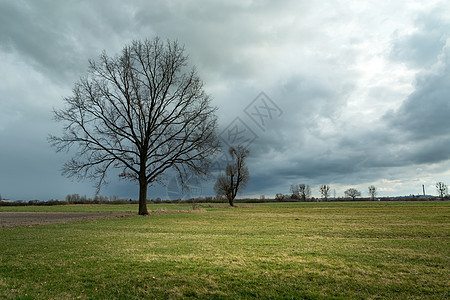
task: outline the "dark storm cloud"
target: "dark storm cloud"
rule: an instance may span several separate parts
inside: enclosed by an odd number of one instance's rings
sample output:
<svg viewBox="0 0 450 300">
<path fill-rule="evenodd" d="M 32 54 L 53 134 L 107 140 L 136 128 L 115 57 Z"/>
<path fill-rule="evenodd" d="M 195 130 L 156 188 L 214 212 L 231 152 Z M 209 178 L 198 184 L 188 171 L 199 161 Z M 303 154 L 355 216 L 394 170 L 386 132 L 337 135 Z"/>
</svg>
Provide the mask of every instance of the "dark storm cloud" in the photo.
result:
<svg viewBox="0 0 450 300">
<path fill-rule="evenodd" d="M 5 50 L 11 52 L 17 51 L 21 55 L 37 68 L 49 72 L 56 72 L 63 74 L 77 66 L 78 62 L 75 58 L 77 57 L 67 40 L 67 28 L 64 28 L 64 22 L 59 22 L 51 17 L 52 10 L 42 9 L 42 6 L 32 7 L 33 3 L 29 4 L 19 1 L 5 2 L 0 3 L 0 46 Z"/>
<path fill-rule="evenodd" d="M 121 48 L 134 39 L 152 38 L 157 35 L 164 39 L 176 39 L 185 46 L 191 64 L 195 65 L 218 110 L 221 131 L 238 116 L 259 136 L 251 146 L 249 195 L 287 193 L 290 184 L 306 183 L 312 186 L 331 183 L 338 186 L 381 181 L 389 191 L 408 190 L 396 182 L 414 175 L 419 164 L 425 179 L 446 172 L 435 165 L 448 163 L 449 94 L 448 5 L 444 1 L 429 6 L 418 2 L 410 6 L 403 3 L 384 3 L 375 5 L 365 1 L 311 3 L 307 1 L 236 1 L 199 2 L 193 1 L 0 1 L 0 56 L 2 60 L 0 90 L 0 192 L 32 198 L 36 195 L 61 198 L 68 193 L 92 194 L 91 182 L 77 183 L 60 177 L 59 170 L 69 155 L 55 154 L 46 141 L 47 135 L 60 133 L 60 125 L 52 121 L 52 107 L 61 107 L 63 97 L 70 95 L 74 82 L 85 74 L 89 59 L 96 59 L 104 49 L 108 55 L 120 54 Z M 263 131 L 243 111 L 262 90 L 282 109 L 282 116 L 273 119 Z M 113 173 L 109 178 L 111 183 L 102 193 L 136 197 L 135 185 L 117 181 Z M 164 188 L 151 187 L 150 197 L 165 197 Z M 205 194 L 212 194 L 211 184 L 204 188 Z M 23 189 L 23 182 L 30 186 L 30 190 Z"/>
<path fill-rule="evenodd" d="M 101 51 L 107 48 L 117 52 L 120 48 L 114 47 L 114 42 L 129 42 L 132 30 L 126 31 L 135 27 L 131 21 L 132 13 L 126 6 L 118 1 L 114 3 L 100 2 L 25 1 L 1 1 L 0 6 L 0 47 L 3 51 L 19 53 L 34 68 L 55 80 L 73 80 L 79 77 L 86 69 L 88 59 L 97 57 Z"/>
<path fill-rule="evenodd" d="M 363 121 L 360 128 L 346 129 L 340 121 L 335 121 L 345 107 L 345 96 L 351 92 L 352 86 L 341 79 L 331 80 L 336 84 L 330 85 L 323 81 L 299 80 L 295 78 L 285 85 L 286 94 L 291 93 L 299 98 L 298 103 L 285 101 L 288 105 L 287 113 L 282 117 L 286 122 L 283 128 L 283 134 L 275 131 L 262 137 L 261 146 L 255 146 L 257 152 L 268 153 L 268 149 L 281 145 L 288 163 L 271 167 L 273 177 L 295 181 L 300 178 L 317 184 L 321 180 L 325 182 L 343 183 L 352 181 L 356 183 L 374 180 L 379 176 L 383 176 L 383 168 L 397 168 L 448 161 L 450 157 L 450 90 L 449 85 L 450 77 L 448 48 L 444 43 L 433 58 L 435 67 L 421 71 L 418 75 L 413 92 L 406 98 L 398 109 L 388 113 L 380 119 L 380 122 L 366 128 Z M 326 121 L 338 129 L 329 134 L 320 124 Z M 261 161 L 270 161 L 270 157 L 264 157 Z M 385 93 L 387 89 L 383 88 L 378 95 Z M 298 153 L 292 153 L 293 146 Z M 423 56 L 416 59 L 422 60 Z M 311 139 L 311 133 L 315 139 Z"/>
<path fill-rule="evenodd" d="M 450 119 L 450 59 L 450 48 L 444 47 L 442 54 L 442 58 L 436 67 L 430 71 L 427 70 L 418 75 L 415 86 L 415 90 L 404 102 L 398 110 L 387 115 L 386 118 L 396 128 L 407 134 L 407 137 L 414 139 L 430 139 L 437 136 L 449 137 Z"/>
<path fill-rule="evenodd" d="M 220 1 L 199 3 L 195 1 L 182 1 L 178 3 L 162 2 L 164 3 L 151 2 L 145 4 L 146 8 L 136 11 L 136 20 L 145 28 L 150 28 L 162 36 L 178 40 L 186 45 L 191 57 L 202 73 L 208 76 L 217 76 L 222 79 L 242 80 L 255 75 L 264 67 L 261 60 L 265 58 L 264 50 L 276 47 L 275 42 L 284 43 L 283 39 L 289 32 L 297 31 L 297 39 L 301 39 L 303 32 L 299 32 L 293 25 L 290 29 L 285 21 L 286 15 L 294 7 L 302 4 L 289 1 L 278 3 L 271 1 L 248 2 L 244 1 Z M 302 17 L 302 10 L 297 10 L 298 17 Z M 266 63 L 270 63 L 270 60 L 266 59 Z"/>
<path fill-rule="evenodd" d="M 415 139 L 430 139 L 437 136 L 443 136 L 443 138 L 448 138 L 448 129 L 450 125 L 450 120 L 449 116 L 450 112 L 450 101 L 449 97 L 450 89 L 448 86 L 448 77 L 445 85 L 438 84 L 437 82 L 429 83 L 419 87 L 413 95 L 402 105 L 400 109 L 393 114 L 388 115 L 393 125 L 404 132 L 409 137 Z"/>
<path fill-rule="evenodd" d="M 439 13 L 435 12 L 427 20 L 422 16 L 419 20 L 420 26 L 418 31 L 408 36 L 406 40 L 415 41 L 415 43 L 406 47 L 415 56 L 408 56 L 398 57 L 415 66 L 424 67 L 417 73 L 413 91 L 397 110 L 387 113 L 384 118 L 393 128 L 402 143 L 410 145 L 407 157 L 412 163 L 423 164 L 436 163 L 446 161 L 450 158 L 450 42 L 450 22 L 443 22 Z"/>
<path fill-rule="evenodd" d="M 60 173 L 60 169 L 65 160 L 60 156 L 56 156 L 46 141 L 46 136 L 47 128 L 41 124 L 32 124 L 23 121 L 16 122 L 6 130 L 0 133 L 1 142 L 0 145 L 0 151 L 1 155 L 0 160 L 0 185 L 2 197 L 11 198 L 15 200 L 28 200 L 32 199 L 47 200 L 51 198 L 59 198 L 61 201 L 63 196 L 69 193 L 81 193 L 90 187 L 90 183 L 79 183 L 67 180 L 60 176 L 54 176 Z"/>
</svg>

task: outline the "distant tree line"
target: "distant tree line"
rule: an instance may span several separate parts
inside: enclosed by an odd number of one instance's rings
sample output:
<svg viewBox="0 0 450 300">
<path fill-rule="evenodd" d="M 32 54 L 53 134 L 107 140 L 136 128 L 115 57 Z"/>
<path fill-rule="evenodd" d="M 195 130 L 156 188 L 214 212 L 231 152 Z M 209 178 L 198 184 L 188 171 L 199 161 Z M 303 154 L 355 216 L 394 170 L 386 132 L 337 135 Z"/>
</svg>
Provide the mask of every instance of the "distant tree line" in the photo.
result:
<svg viewBox="0 0 450 300">
<path fill-rule="evenodd" d="M 70 194 L 66 196 L 65 200 L 56 200 L 52 199 L 47 201 L 34 200 L 24 201 L 0 201 L 0 206 L 50 206 L 57 205 L 80 204 L 113 204 L 138 203 L 138 201 L 129 199 L 124 199 L 114 195 L 109 197 L 105 196 L 96 196 L 93 198 L 89 198 L 86 196 L 81 196 L 78 194 Z"/>
<path fill-rule="evenodd" d="M 97 195 L 92 198 L 88 198 L 84 195 L 85 196 L 81 196 L 78 194 L 68 194 L 65 199 L 65 201 L 69 204 L 88 204 L 92 203 L 96 204 L 109 203 L 121 203 L 133 201 L 134 200 L 121 198 L 115 195 L 109 197 L 107 196 L 101 196 Z"/>
<path fill-rule="evenodd" d="M 290 186 L 290 194 L 286 195 L 281 194 L 277 194 L 275 198 L 276 201 L 297 200 L 306 202 L 322 200 L 327 201 L 330 199 L 331 187 L 325 184 L 319 186 L 319 192 L 322 198 L 323 199 L 317 199 L 311 196 L 311 189 L 308 185 L 304 184 L 300 184 L 296 185 L 294 184 Z M 356 198 L 361 196 L 361 192 L 353 188 L 350 188 L 344 192 L 347 198 L 351 198 L 353 201 Z M 369 193 L 372 197 L 372 201 L 377 194 L 376 187 L 372 185 L 369 188 Z M 335 194 L 333 198 L 335 201 Z"/>
<path fill-rule="evenodd" d="M 330 191 L 331 189 L 329 185 L 319 185 L 319 192 L 322 198 L 318 200 L 311 196 L 311 189 L 308 185 L 302 184 L 296 185 L 294 184 L 290 186 L 290 194 L 284 195 L 280 193 L 276 194 L 275 201 L 289 201 L 287 200 L 296 201 L 329 201 L 330 197 Z M 363 195 L 360 191 L 354 188 L 350 188 L 344 191 L 345 198 L 336 198 L 335 194 L 332 201 L 347 199 L 355 200 L 357 197 L 361 200 L 368 200 L 360 197 Z M 437 182 L 436 186 L 438 197 L 442 200 L 446 199 L 450 197 L 448 190 L 448 186 L 442 182 Z M 368 186 L 368 195 L 370 196 L 369 200 L 375 201 L 378 194 L 378 189 L 373 185 Z M 412 195 L 408 197 L 403 197 L 404 200 L 406 198 L 411 199 L 422 198 L 421 194 L 417 196 Z M 384 197 L 383 200 L 388 200 L 393 199 L 390 197 Z"/>
<path fill-rule="evenodd" d="M 313 202 L 321 200 L 332 201 L 344 201 L 349 198 L 353 200 L 361 196 L 361 192 L 351 187 L 345 191 L 346 198 L 328 198 L 330 187 L 327 185 L 321 185 L 318 189 L 324 199 L 318 199 L 311 196 L 311 188 L 307 184 L 290 185 L 290 194 L 285 194 L 277 193 L 274 199 L 268 198 L 262 195 L 260 198 L 247 198 L 233 200 L 237 203 L 256 203 L 279 202 Z M 37 200 L 23 201 L 3 201 L 0 195 L 0 206 L 26 206 L 30 205 L 43 206 L 77 204 L 137 204 L 138 200 L 124 199 L 114 195 L 109 197 L 105 196 L 97 196 L 90 198 L 76 194 L 68 194 L 63 201 L 57 200 L 41 201 Z M 224 196 L 218 195 L 214 197 L 210 196 L 193 198 L 185 200 L 164 200 L 160 198 L 152 199 L 146 202 L 150 204 L 171 203 L 226 203 L 230 201 Z M 412 195 L 404 197 L 386 197 L 378 198 L 378 200 L 389 201 L 422 201 L 426 199 L 419 195 L 417 196 Z M 448 186 L 442 182 L 436 182 L 436 189 L 439 197 L 442 200 L 450 199 L 448 191 Z M 374 200 L 378 193 L 376 187 L 372 185 L 368 187 L 369 198 L 359 198 L 358 201 L 363 201 Z M 429 198 L 429 200 L 434 200 L 437 198 Z"/>
</svg>

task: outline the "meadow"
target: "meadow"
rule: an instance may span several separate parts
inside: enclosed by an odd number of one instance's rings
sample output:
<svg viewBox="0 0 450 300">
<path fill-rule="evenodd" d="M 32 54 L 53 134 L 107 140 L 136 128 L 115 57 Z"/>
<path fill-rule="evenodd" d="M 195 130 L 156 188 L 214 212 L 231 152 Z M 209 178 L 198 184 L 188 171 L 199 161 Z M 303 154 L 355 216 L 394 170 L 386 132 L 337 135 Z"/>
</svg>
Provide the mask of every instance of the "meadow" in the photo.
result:
<svg viewBox="0 0 450 300">
<path fill-rule="evenodd" d="M 239 204 L 237 208 L 231 208 L 223 204 L 198 204 L 193 211 L 191 204 L 151 204 L 148 209 L 154 211 L 148 216 L 135 216 L 47 225 L 0 228 L 0 299 L 59 299 L 220 298 L 371 299 L 384 298 L 407 299 L 450 299 L 450 202 L 358 202 L 353 203 L 285 203 Z M 137 205 L 67 205 L 47 207 L 0 207 L 0 211 L 137 211 Z"/>
</svg>

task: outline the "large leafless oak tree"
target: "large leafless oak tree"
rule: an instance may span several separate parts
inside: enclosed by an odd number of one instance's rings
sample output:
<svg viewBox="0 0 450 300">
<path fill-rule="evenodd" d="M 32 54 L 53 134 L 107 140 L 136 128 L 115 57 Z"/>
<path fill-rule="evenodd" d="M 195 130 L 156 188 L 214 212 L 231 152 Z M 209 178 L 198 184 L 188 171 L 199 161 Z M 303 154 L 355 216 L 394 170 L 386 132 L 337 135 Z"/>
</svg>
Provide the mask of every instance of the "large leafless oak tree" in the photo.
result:
<svg viewBox="0 0 450 300">
<path fill-rule="evenodd" d="M 139 185 L 139 215 L 148 214 L 146 203 L 148 186 L 156 182 L 164 183 L 164 174 L 170 169 L 176 170 L 181 178 L 188 174 L 201 176 L 207 175 L 211 157 L 219 151 L 219 142 L 216 134 L 217 120 L 215 113 L 216 108 L 211 106 L 210 99 L 203 89 L 203 85 L 194 68 L 189 68 L 184 48 L 175 41 L 164 42 L 157 38 L 151 40 L 135 41 L 125 47 L 120 55 L 111 58 L 104 52 L 97 61 L 90 61 L 88 75 L 77 82 L 73 90 L 73 95 L 64 99 L 66 106 L 60 110 L 55 110 L 55 119 L 65 124 L 62 137 L 52 136 L 48 139 L 56 147 L 57 151 L 66 150 L 76 144 L 79 148 L 74 158 L 64 165 L 63 175 L 96 179 L 98 190 L 104 182 L 107 172 L 111 169 L 119 169 L 120 177 L 138 181 Z"/>
<path fill-rule="evenodd" d="M 240 145 L 236 147 L 230 147 L 229 152 L 232 158 L 232 162 L 226 166 L 225 174 L 220 174 L 217 179 L 215 184 L 214 189 L 218 195 L 226 196 L 229 202 L 230 206 L 234 206 L 234 201 L 237 194 L 245 188 L 250 178 L 248 168 L 246 165 L 245 161 L 249 154 L 249 150 Z"/>
</svg>

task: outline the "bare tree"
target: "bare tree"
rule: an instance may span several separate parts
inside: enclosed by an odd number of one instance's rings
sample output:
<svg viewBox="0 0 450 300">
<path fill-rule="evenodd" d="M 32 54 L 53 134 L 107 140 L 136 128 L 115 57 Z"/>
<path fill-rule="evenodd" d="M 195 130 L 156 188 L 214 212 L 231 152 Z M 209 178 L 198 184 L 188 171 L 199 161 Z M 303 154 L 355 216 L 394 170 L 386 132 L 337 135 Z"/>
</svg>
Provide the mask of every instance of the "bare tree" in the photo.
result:
<svg viewBox="0 0 450 300">
<path fill-rule="evenodd" d="M 320 188 L 320 192 L 323 198 L 325 198 L 325 201 L 327 201 L 329 196 L 330 187 L 327 185 L 321 185 Z"/>
<path fill-rule="evenodd" d="M 369 195 L 370 195 L 372 200 L 374 200 L 377 194 L 377 190 L 375 186 L 373 185 L 372 185 L 368 187 Z"/>
<path fill-rule="evenodd" d="M 214 189 L 218 195 L 226 196 L 229 202 L 230 206 L 234 206 L 234 201 L 236 196 L 238 192 L 242 191 L 246 186 L 248 182 L 249 178 L 249 173 L 248 168 L 245 163 L 245 161 L 249 154 L 249 150 L 248 150 L 242 146 L 235 147 L 230 147 L 229 152 L 230 153 L 232 162 L 227 165 L 225 173 L 219 175 L 215 184 Z"/>
<path fill-rule="evenodd" d="M 442 200 L 447 194 L 448 192 L 448 187 L 442 182 L 437 182 L 436 184 L 436 188 L 439 196 Z"/>
<path fill-rule="evenodd" d="M 64 134 L 60 137 L 50 136 L 49 141 L 58 151 L 67 150 L 74 145 L 78 145 L 78 150 L 74 158 L 65 164 L 62 175 L 95 179 L 97 183 L 97 193 L 105 182 L 107 171 L 115 168 L 121 171 L 120 177 L 139 182 L 139 215 L 148 214 L 146 203 L 148 185 L 156 182 L 164 183 L 163 175 L 170 169 L 175 170 L 182 179 L 191 173 L 200 176 L 206 175 L 211 162 L 210 157 L 218 152 L 219 144 L 216 133 L 217 121 L 215 114 L 216 108 L 211 106 L 209 97 L 203 89 L 203 83 L 197 75 L 195 68 L 188 68 L 184 47 L 173 41 L 162 42 L 158 37 L 152 40 L 136 41 L 125 47 L 120 56 L 108 57 L 104 51 L 97 61 L 90 61 L 88 75 L 77 82 L 73 90 L 73 95 L 64 99 L 66 107 L 60 110 L 55 110 L 55 120 L 64 122 Z"/>
<path fill-rule="evenodd" d="M 309 186 L 310 185 L 300 184 L 299 185 L 299 194 L 302 201 L 307 201 L 305 200 L 310 199 L 311 195 L 311 190 Z"/>
<path fill-rule="evenodd" d="M 357 197 L 361 196 L 361 192 L 353 188 L 350 188 L 348 189 L 344 192 L 346 196 L 350 197 L 353 200 Z"/>
</svg>

